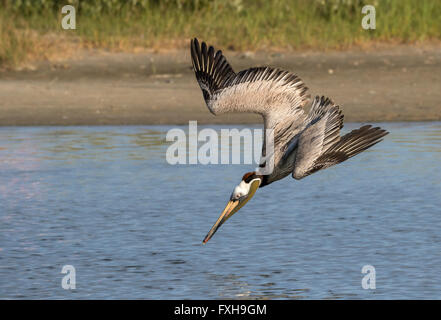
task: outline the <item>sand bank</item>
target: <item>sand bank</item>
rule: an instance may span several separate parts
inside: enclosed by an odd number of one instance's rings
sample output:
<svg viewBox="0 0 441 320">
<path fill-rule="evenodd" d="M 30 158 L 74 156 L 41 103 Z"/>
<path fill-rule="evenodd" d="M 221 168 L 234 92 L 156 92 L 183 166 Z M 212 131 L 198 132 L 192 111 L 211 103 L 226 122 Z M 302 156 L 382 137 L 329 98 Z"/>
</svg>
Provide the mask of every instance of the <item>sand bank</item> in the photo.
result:
<svg viewBox="0 0 441 320">
<path fill-rule="evenodd" d="M 258 115 L 233 114 L 216 117 L 207 111 L 199 88 L 192 73 L 189 53 L 185 51 L 134 54 L 120 53 L 90 52 L 86 51 L 77 58 L 60 62 L 44 62 L 20 71 L 0 71 L 0 125 L 59 125 L 186 124 L 190 120 L 196 120 L 200 123 L 255 123 L 261 121 Z M 368 51 L 356 50 L 347 52 L 255 53 L 225 52 L 234 69 L 238 70 L 259 65 L 270 65 L 290 70 L 299 75 L 310 89 L 310 95 L 327 95 L 341 106 L 347 121 L 367 122 L 374 121 L 418 121 L 441 120 L 441 47 L 418 47 L 400 46 Z"/>
</svg>

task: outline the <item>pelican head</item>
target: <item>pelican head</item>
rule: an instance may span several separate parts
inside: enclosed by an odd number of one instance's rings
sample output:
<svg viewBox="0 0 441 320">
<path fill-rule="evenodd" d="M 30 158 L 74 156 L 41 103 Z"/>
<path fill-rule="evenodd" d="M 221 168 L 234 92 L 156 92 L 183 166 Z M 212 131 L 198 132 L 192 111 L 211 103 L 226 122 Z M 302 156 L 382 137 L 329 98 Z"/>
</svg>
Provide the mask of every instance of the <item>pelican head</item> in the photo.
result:
<svg viewBox="0 0 441 320">
<path fill-rule="evenodd" d="M 257 174 L 254 172 L 249 172 L 244 175 L 241 182 L 235 187 L 228 203 L 218 219 L 206 236 L 203 241 L 204 245 L 211 238 L 221 225 L 233 215 L 241 208 L 252 198 L 259 187 L 262 181 L 262 176 Z"/>
</svg>

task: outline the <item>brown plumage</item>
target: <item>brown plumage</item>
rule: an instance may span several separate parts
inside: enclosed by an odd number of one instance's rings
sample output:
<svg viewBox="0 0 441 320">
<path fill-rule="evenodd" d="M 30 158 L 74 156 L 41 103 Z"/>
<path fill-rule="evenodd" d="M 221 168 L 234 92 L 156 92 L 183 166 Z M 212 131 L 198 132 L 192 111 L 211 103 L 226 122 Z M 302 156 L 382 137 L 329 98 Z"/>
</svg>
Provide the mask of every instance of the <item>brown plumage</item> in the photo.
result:
<svg viewBox="0 0 441 320">
<path fill-rule="evenodd" d="M 311 174 L 344 161 L 371 147 L 380 141 L 388 132 L 380 128 L 367 125 L 355 130 L 341 137 L 339 132 L 343 126 L 343 114 L 339 107 L 328 98 L 316 96 L 309 112 L 305 114 L 304 107 L 310 100 L 307 88 L 299 77 L 292 73 L 275 68 L 265 67 L 252 68 L 235 73 L 221 51 L 215 51 L 212 46 L 207 46 L 203 41 L 201 46 L 196 38 L 191 43 L 191 54 L 194 71 L 208 108 L 214 115 L 229 112 L 251 112 L 259 114 L 263 117 L 264 127 L 273 133 L 273 148 L 266 149 L 267 144 L 264 137 L 259 171 L 245 174 L 239 184 L 235 187 L 227 205 L 202 242 L 206 243 L 212 237 L 219 227 L 246 204 L 254 195 L 259 188 L 290 175 L 296 179 L 301 179 Z M 264 170 L 267 163 L 274 163 L 274 169 L 270 173 Z"/>
<path fill-rule="evenodd" d="M 191 56 L 196 78 L 202 90 L 204 99 L 210 111 L 214 114 L 219 114 L 227 112 L 251 112 L 261 114 L 264 121 L 264 128 L 274 130 L 274 153 L 270 155 L 266 154 L 265 143 L 263 145 L 261 167 L 269 157 L 273 157 L 275 166 L 273 172 L 262 177 L 261 187 L 290 175 L 296 179 L 301 179 L 313 173 L 344 161 L 371 147 L 380 141 L 388 132 L 380 128 L 372 128 L 369 124 L 340 137 L 340 131 L 343 126 L 343 114 L 339 107 L 326 97 L 316 97 L 313 101 L 309 114 L 304 113 L 304 107 L 310 100 L 307 88 L 299 77 L 292 73 L 275 68 L 265 67 L 251 68 L 235 73 L 221 51 L 217 51 L 211 46 L 207 46 L 205 42 L 200 43 L 194 38 L 191 42 Z M 259 176 L 259 172 L 254 172 L 244 175 L 243 180 L 248 180 L 252 177 Z"/>
</svg>

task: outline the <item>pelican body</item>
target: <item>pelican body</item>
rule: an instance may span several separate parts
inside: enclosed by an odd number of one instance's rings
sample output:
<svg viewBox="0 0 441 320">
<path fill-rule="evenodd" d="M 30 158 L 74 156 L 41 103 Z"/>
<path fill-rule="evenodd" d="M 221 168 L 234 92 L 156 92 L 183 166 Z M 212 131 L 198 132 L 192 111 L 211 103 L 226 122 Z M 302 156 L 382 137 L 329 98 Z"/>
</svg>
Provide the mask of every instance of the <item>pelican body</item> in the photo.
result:
<svg viewBox="0 0 441 320">
<path fill-rule="evenodd" d="M 267 155 L 263 142 L 260 167 L 264 167 L 266 159 L 271 156 L 275 167 L 269 175 L 258 171 L 246 173 L 239 184 L 234 189 L 226 207 L 203 241 L 204 244 L 211 238 L 221 225 L 248 202 L 260 188 L 291 175 L 294 179 L 299 180 L 311 174 L 347 160 L 381 141 L 388 131 L 367 124 L 340 137 L 340 131 L 343 126 L 343 114 L 339 107 L 328 98 L 316 96 L 313 100 L 309 113 L 304 112 L 304 107 L 311 101 L 308 89 L 300 78 L 291 72 L 269 67 L 255 67 L 235 73 L 223 54 L 204 42 L 200 44 L 196 38 L 191 40 L 191 58 L 197 81 L 203 93 L 203 97 L 210 112 L 216 115 L 228 112 L 250 112 L 259 114 L 263 117 L 264 129 L 274 130 L 274 149 L 271 155 Z"/>
</svg>

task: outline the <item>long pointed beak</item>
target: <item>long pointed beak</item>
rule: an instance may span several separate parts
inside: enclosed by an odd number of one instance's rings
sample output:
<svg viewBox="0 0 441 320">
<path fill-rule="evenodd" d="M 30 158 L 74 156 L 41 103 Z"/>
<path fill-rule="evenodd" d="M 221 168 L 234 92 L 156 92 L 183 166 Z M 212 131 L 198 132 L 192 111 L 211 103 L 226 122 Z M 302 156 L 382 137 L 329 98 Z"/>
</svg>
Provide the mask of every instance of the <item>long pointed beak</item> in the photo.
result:
<svg viewBox="0 0 441 320">
<path fill-rule="evenodd" d="M 203 241 L 204 245 L 214 234 L 222 224 L 243 207 L 254 195 L 256 191 L 260 185 L 260 180 L 255 180 L 257 181 L 252 182 L 248 195 L 244 199 L 238 200 L 230 200 L 222 213 L 218 219 L 204 239 Z"/>
<path fill-rule="evenodd" d="M 223 223 L 237 211 L 238 207 L 238 206 L 240 202 L 239 200 L 235 200 L 235 201 L 230 200 L 220 216 L 216 222 L 206 236 L 203 241 L 204 244 L 209 240 Z"/>
</svg>

